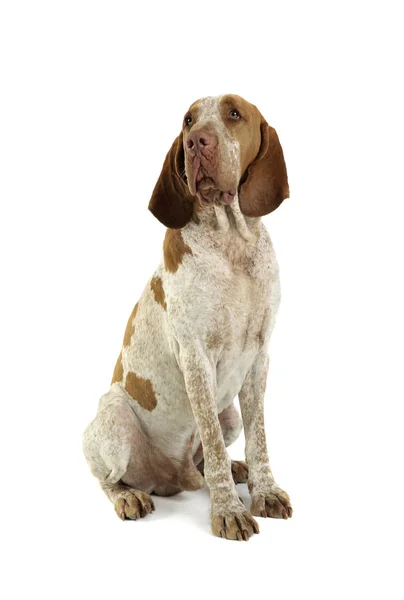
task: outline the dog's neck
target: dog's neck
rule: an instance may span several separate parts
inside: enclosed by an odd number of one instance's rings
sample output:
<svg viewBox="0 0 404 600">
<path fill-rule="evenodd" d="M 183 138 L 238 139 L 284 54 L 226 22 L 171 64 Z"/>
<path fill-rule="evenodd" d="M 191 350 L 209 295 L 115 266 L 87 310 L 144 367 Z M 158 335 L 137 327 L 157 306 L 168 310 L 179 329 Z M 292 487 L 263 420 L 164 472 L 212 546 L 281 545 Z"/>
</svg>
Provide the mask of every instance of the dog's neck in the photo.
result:
<svg viewBox="0 0 404 600">
<path fill-rule="evenodd" d="M 216 235 L 224 235 L 235 234 L 240 237 L 246 242 L 252 242 L 256 239 L 259 223 L 259 218 L 250 218 L 245 216 L 240 210 L 238 195 L 236 195 L 233 201 L 230 205 L 215 203 L 210 206 L 201 206 L 196 200 L 193 217 L 193 222 L 208 233 L 213 233 Z"/>
</svg>

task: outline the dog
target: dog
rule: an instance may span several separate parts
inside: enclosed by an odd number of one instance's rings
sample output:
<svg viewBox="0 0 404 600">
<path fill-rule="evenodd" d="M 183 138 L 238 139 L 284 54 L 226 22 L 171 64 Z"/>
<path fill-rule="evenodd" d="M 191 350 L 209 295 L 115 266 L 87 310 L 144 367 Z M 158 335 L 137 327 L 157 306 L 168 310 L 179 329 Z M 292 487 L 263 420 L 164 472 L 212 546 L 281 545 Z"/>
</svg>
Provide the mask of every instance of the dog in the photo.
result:
<svg viewBox="0 0 404 600">
<path fill-rule="evenodd" d="M 146 286 L 129 319 L 109 391 L 101 397 L 97 415 L 84 433 L 84 453 L 91 469 L 122 520 L 143 518 L 154 510 L 152 494 L 166 496 L 208 485 L 211 499 L 211 527 L 214 535 L 233 540 L 247 540 L 260 530 L 254 516 L 289 519 L 292 515 L 290 497 L 275 482 L 269 463 L 264 426 L 264 397 L 268 367 L 267 345 L 274 325 L 280 299 L 278 265 L 269 235 L 260 217 L 276 209 L 289 195 L 286 165 L 278 136 L 256 107 L 239 96 L 227 94 L 219 97 L 205 97 L 193 103 L 185 115 L 181 132 L 169 150 L 149 203 L 151 213 L 167 227 L 163 247 L 163 259 Z M 231 460 L 226 450 L 238 437 L 244 425 L 246 462 Z M 251 506 L 249 511 L 239 497 L 234 484 L 246 481 L 251 495 Z M 238 394 L 242 418 L 232 402 Z"/>
</svg>

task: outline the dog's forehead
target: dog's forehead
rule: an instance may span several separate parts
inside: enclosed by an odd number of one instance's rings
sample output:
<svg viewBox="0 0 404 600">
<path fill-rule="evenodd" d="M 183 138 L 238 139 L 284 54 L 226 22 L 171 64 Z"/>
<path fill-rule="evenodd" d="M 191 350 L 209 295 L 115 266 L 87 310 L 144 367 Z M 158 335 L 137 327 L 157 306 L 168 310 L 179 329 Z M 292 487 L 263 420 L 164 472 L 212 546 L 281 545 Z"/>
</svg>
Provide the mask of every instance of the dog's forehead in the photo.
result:
<svg viewBox="0 0 404 600">
<path fill-rule="evenodd" d="M 247 115 L 253 117 L 257 117 L 260 113 L 256 107 L 242 97 L 234 94 L 224 94 L 222 95 L 204 97 L 194 102 L 189 108 L 189 112 L 193 114 L 195 120 L 201 120 L 209 118 L 217 119 L 221 118 L 223 106 L 229 109 L 233 109 L 237 108 Z"/>
<path fill-rule="evenodd" d="M 196 118 L 200 120 L 211 117 L 215 117 L 217 118 L 220 114 L 220 101 L 223 96 L 208 96 L 199 99 L 191 105 L 189 111 L 195 114 Z"/>
</svg>

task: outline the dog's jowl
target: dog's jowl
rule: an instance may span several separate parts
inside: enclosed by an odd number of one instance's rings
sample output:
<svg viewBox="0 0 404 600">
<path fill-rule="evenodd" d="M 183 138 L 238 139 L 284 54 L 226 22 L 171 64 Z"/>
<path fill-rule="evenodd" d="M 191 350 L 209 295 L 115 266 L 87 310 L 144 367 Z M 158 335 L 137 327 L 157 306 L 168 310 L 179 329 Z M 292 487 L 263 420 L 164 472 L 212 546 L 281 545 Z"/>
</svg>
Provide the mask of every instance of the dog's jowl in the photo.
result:
<svg viewBox="0 0 404 600">
<path fill-rule="evenodd" d="M 254 105 L 235 95 L 203 98 L 194 103 L 185 114 L 181 131 L 169 150 L 149 204 L 150 211 L 167 227 L 161 262 L 147 284 L 129 319 L 109 390 L 100 400 L 97 415 L 84 433 L 84 452 L 92 472 L 97 478 L 121 519 L 139 519 L 154 510 L 153 494 L 163 496 L 201 488 L 206 481 L 211 495 L 211 527 L 215 535 L 234 540 L 246 540 L 259 530 L 255 517 L 287 518 L 293 515 L 289 497 L 276 483 L 269 464 L 264 427 L 264 398 L 268 366 L 267 348 L 280 300 L 278 266 L 270 238 L 261 218 L 276 209 L 289 194 L 286 168 L 281 146 L 276 133 Z M 238 437 L 244 425 L 246 462 L 231 460 L 226 450 Z M 240 499 L 235 486 L 247 481 L 252 505 L 247 508 Z M 232 404 L 238 394 L 242 416 Z"/>
</svg>

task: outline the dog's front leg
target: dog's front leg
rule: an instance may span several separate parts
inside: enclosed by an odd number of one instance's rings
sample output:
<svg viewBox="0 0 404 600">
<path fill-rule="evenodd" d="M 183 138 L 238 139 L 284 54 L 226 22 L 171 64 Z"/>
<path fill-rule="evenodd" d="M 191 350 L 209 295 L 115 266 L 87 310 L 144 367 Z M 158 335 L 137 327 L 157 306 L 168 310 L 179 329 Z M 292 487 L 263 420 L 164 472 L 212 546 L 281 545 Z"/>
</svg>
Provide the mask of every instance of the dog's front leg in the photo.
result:
<svg viewBox="0 0 404 600">
<path fill-rule="evenodd" d="M 216 385 L 216 377 L 215 368 L 204 353 L 195 349 L 181 350 L 181 367 L 183 371 L 187 392 L 198 427 L 203 449 L 204 461 L 204 473 L 206 481 L 210 489 L 211 499 L 211 524 L 212 530 L 215 535 L 229 539 L 242 540 L 248 540 L 251 535 L 259 532 L 258 525 L 239 498 L 235 487 L 231 470 L 231 461 L 227 453 L 217 412 Z"/>
<path fill-rule="evenodd" d="M 249 469 L 248 484 L 252 500 L 251 511 L 253 515 L 265 517 L 287 518 L 292 516 L 292 509 L 289 496 L 275 482 L 269 463 L 264 425 L 264 398 L 268 368 L 268 356 L 265 351 L 261 350 L 246 377 L 239 395 L 240 405 L 245 433 L 246 443 L 246 459 Z"/>
</svg>

